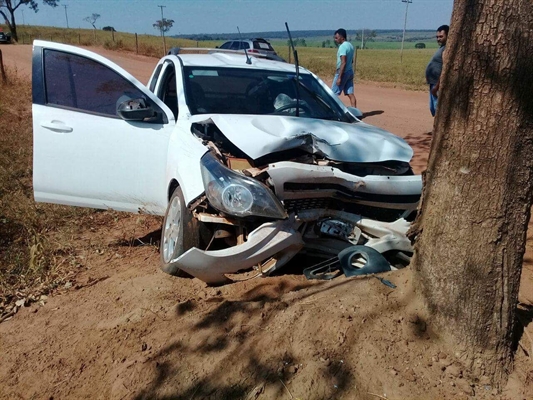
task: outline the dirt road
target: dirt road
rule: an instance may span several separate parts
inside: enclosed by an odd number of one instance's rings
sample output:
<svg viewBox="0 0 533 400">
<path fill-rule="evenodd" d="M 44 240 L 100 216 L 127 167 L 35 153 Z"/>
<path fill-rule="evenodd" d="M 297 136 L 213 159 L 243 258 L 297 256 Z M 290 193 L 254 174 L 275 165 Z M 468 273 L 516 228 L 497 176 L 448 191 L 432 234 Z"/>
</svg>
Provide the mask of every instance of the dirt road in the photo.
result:
<svg viewBox="0 0 533 400">
<path fill-rule="evenodd" d="M 97 212 L 79 220 L 79 228 L 63 246 L 75 255 L 79 272 L 50 296 L 21 309 L 15 318 L 0 324 L 0 398 L 195 399 L 402 399 L 455 398 L 500 399 L 533 398 L 533 369 L 529 359 L 521 349 L 517 352 L 516 371 L 503 395 L 498 395 L 488 382 L 471 378 L 457 356 L 446 351 L 438 336 L 427 323 L 411 287 L 411 271 L 407 269 L 386 275 L 397 287 L 392 289 L 374 278 L 352 279 L 338 278 L 330 282 L 307 282 L 298 271 L 299 263 L 280 276 L 250 280 L 211 289 L 198 280 L 171 277 L 159 271 L 157 243 L 160 232 L 160 218 L 111 212 Z M 420 172 L 424 167 L 431 138 L 432 120 L 427 109 L 426 93 L 411 92 L 359 82 L 356 86 L 359 107 L 370 116 L 365 120 L 405 137 L 415 147 L 415 170 Z M 156 62 L 150 58 L 95 49 L 146 82 Z M 30 76 L 31 46 L 3 46 L 4 62 L 23 75 Z M 531 256 L 525 255 L 528 274 L 524 274 L 521 300 L 531 304 Z"/>
</svg>

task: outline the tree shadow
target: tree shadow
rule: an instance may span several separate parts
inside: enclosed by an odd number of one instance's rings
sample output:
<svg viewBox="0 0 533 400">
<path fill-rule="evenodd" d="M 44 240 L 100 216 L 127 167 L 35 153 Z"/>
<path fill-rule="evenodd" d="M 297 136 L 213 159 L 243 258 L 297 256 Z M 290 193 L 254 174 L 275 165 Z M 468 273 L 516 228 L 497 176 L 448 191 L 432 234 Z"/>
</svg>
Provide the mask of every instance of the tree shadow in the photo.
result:
<svg viewBox="0 0 533 400">
<path fill-rule="evenodd" d="M 519 304 L 516 310 L 516 314 L 518 322 L 515 329 L 513 337 L 513 351 L 517 350 L 521 340 L 526 337 L 529 342 L 532 338 L 526 333 L 526 329 L 532 324 L 533 320 L 533 306 L 525 304 Z M 533 343 L 531 343 L 531 347 L 527 348 L 523 346 L 522 347 L 524 351 L 528 357 L 532 357 L 531 351 L 533 351 Z"/>
<path fill-rule="evenodd" d="M 358 369 L 349 361 L 345 348 L 330 348 L 314 338 L 306 338 L 305 322 L 306 313 L 298 314 L 292 324 L 280 325 L 278 317 L 287 309 L 311 304 L 330 297 L 323 306 L 326 310 L 338 289 L 356 291 L 370 284 L 370 292 L 376 292 L 375 308 L 356 317 L 367 321 L 365 328 L 354 333 L 354 343 L 368 342 L 374 329 L 379 329 L 381 315 L 384 311 L 393 312 L 413 300 L 411 293 L 392 306 L 381 299 L 393 292 L 389 287 L 369 281 L 374 278 L 369 276 L 335 281 L 314 283 L 310 286 L 277 282 L 267 282 L 256 285 L 235 299 L 220 297 L 213 298 L 214 307 L 203 312 L 199 310 L 201 305 L 191 301 L 177 304 L 175 316 L 180 321 L 176 326 L 176 339 L 151 357 L 151 363 L 146 366 L 153 370 L 144 372 L 153 376 L 146 388 L 136 394 L 135 399 L 234 399 L 247 398 L 256 391 L 265 390 L 264 398 L 287 398 L 293 380 L 300 365 L 310 363 L 311 351 L 317 351 L 324 358 L 332 361 L 318 366 L 312 376 L 329 384 L 320 386 L 323 392 L 315 394 L 309 398 L 340 398 L 356 388 L 365 394 L 369 386 L 368 378 L 364 371 L 360 377 L 354 372 Z M 409 322 L 412 327 L 412 340 L 426 341 L 431 334 L 423 317 L 414 315 Z M 184 380 L 185 376 L 190 375 L 192 369 L 204 371 L 203 376 L 195 380 Z M 187 365 L 188 356 L 205 359 L 205 365 Z M 185 318 L 203 313 L 193 324 Z M 341 336 L 343 328 L 328 327 Z M 262 350 L 272 342 L 278 343 L 278 347 Z M 295 348 L 291 345 L 292 341 L 306 344 Z M 231 365 L 232 375 L 227 374 L 225 365 Z"/>
</svg>

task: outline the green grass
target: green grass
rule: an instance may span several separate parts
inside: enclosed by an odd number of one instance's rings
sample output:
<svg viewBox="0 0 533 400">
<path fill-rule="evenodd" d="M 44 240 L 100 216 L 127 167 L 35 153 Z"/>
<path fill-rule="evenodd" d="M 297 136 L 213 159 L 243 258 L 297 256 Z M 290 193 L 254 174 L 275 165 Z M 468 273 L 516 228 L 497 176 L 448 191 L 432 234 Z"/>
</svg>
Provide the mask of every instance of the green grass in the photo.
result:
<svg viewBox="0 0 533 400">
<path fill-rule="evenodd" d="M 433 49 L 405 49 L 402 61 L 400 59 L 400 50 L 358 50 L 356 64 L 356 80 L 393 83 L 408 89 L 421 90 L 426 88 L 425 75 L 425 68 L 434 51 Z M 332 78 L 335 70 L 336 56 L 336 49 L 303 47 L 297 49 L 299 57 L 300 64 L 323 78 Z M 289 60 L 289 52 L 287 48 L 276 49 L 282 57 Z"/>
</svg>

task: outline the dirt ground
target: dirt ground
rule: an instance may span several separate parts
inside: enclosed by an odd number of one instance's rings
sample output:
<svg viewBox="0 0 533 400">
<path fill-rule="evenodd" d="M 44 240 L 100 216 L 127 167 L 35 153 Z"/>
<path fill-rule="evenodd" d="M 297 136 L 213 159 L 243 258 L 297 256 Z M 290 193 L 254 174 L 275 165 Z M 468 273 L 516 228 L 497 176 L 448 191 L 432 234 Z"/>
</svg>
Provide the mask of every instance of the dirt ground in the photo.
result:
<svg viewBox="0 0 533 400">
<path fill-rule="evenodd" d="M 212 289 L 198 280 L 171 277 L 158 270 L 158 249 L 161 219 L 157 217 L 109 212 L 97 212 L 83 219 L 69 245 L 75 249 L 79 272 L 61 289 L 39 302 L 23 308 L 11 319 L 0 324 L 0 398 L 13 399 L 111 398 L 116 399 L 456 399 L 529 399 L 533 398 L 533 326 L 528 318 L 523 319 L 524 333 L 517 351 L 515 372 L 501 395 L 487 381 L 472 378 L 453 353 L 448 350 L 428 323 L 413 293 L 410 268 L 385 274 L 397 287 L 393 290 L 373 277 L 354 279 L 338 278 L 330 282 L 307 282 L 300 272 L 310 261 L 300 257 L 279 276 L 253 279 Z M 427 94 L 366 83 L 356 83 L 358 107 L 367 115 L 366 122 L 385 128 L 405 138 L 416 149 L 413 164 L 416 173 L 424 169 L 431 140 L 432 120 L 427 107 Z M 157 59 L 97 50 L 146 83 Z M 22 46 L 2 46 L 5 63 L 24 75 L 30 75 L 31 47 Z M 533 239 L 530 232 L 519 299 L 524 305 L 533 306 Z"/>
</svg>

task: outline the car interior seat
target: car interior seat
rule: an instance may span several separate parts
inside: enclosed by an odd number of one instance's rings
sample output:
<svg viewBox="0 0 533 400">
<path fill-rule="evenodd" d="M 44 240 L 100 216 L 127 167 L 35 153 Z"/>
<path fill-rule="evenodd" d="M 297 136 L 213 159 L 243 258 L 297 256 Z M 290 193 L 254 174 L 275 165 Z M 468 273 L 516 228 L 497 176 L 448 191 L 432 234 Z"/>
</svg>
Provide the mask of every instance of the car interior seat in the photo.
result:
<svg viewBox="0 0 533 400">
<path fill-rule="evenodd" d="M 189 100 L 188 98 L 189 107 L 192 113 L 204 113 L 208 112 L 207 107 L 205 94 L 203 89 L 199 83 L 190 81 L 189 90 Z"/>
<path fill-rule="evenodd" d="M 176 81 L 175 74 L 171 74 L 173 75 L 167 80 L 165 87 L 163 97 L 163 101 L 170 109 L 173 113 L 175 118 L 177 118 L 178 110 L 177 94 L 176 87 Z"/>
</svg>

